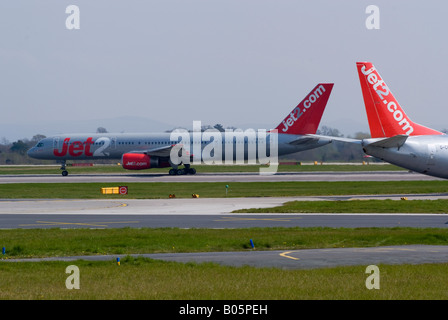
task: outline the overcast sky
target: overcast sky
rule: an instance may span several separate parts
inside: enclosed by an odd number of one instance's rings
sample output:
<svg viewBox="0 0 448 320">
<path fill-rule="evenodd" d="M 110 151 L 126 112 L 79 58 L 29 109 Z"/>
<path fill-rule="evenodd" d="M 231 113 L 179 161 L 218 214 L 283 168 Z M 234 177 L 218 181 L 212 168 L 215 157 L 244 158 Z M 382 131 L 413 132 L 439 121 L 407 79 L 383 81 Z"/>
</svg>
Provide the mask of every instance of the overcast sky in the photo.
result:
<svg viewBox="0 0 448 320">
<path fill-rule="evenodd" d="M 3 0 L 0 4 L 0 137 L 13 141 L 20 138 L 29 138 L 38 133 L 50 136 L 64 130 L 71 132 L 95 131 L 97 127 L 104 126 L 110 131 L 157 131 L 178 126 L 191 128 L 194 120 L 213 125 L 219 122 L 225 126 L 275 128 L 318 82 L 335 82 L 334 88 L 321 123 L 337 128 L 347 136 L 361 130 L 369 132 L 356 67 L 356 61 L 372 61 L 409 116 L 416 122 L 439 129 L 447 128 L 445 98 L 448 83 L 446 1 L 364 1 L 206 0 L 140 0 L 73 0 L 69 1 L 59 0 Z M 367 8 L 372 3 L 380 9 L 380 30 L 366 28 Z M 66 21 L 69 16 L 65 8 L 75 4 L 80 10 L 80 29 L 67 30 Z M 116 125 L 115 119 L 123 119 Z"/>
</svg>

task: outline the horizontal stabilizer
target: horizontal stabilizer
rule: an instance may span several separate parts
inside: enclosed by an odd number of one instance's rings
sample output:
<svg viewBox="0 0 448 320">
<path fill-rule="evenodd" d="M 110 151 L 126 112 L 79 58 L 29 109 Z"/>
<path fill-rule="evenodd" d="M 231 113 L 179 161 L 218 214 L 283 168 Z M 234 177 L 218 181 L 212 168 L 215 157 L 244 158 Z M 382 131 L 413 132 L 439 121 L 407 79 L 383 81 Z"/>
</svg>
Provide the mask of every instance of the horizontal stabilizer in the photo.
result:
<svg viewBox="0 0 448 320">
<path fill-rule="evenodd" d="M 313 137 L 304 137 L 302 138 L 296 139 L 290 142 L 289 143 L 289 144 L 294 145 L 303 145 L 318 142 L 319 140 L 319 138 Z"/>
<path fill-rule="evenodd" d="M 361 144 L 361 141 L 363 140 L 348 138 L 333 136 L 329 136 L 310 134 L 306 134 L 307 137 L 312 137 L 317 139 L 321 139 L 333 141 L 338 141 L 350 143 Z"/>
<path fill-rule="evenodd" d="M 385 148 L 392 148 L 396 147 L 399 148 L 404 144 L 408 137 L 408 135 L 397 135 L 390 138 L 386 138 L 369 144 L 369 146 Z"/>
</svg>

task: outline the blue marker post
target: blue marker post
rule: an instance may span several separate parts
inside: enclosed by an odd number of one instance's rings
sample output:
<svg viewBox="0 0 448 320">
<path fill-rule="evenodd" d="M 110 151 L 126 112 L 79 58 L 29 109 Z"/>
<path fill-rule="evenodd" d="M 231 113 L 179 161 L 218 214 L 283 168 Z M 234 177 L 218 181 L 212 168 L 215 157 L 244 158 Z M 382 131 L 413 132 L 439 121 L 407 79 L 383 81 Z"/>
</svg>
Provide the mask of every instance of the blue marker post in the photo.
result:
<svg viewBox="0 0 448 320">
<path fill-rule="evenodd" d="M 226 195 L 227 197 L 227 193 L 228 191 L 229 185 L 224 186 L 226 187 Z"/>
<path fill-rule="evenodd" d="M 6 252 L 6 248 L 4 246 L 2 249 L 2 253 L 4 256 Z"/>
<path fill-rule="evenodd" d="M 252 247 L 253 250 L 254 248 L 254 243 L 252 239 L 250 239 L 250 243 Z"/>
<path fill-rule="evenodd" d="M 117 261 L 117 265 L 120 265 L 120 259 L 118 256 L 116 260 Z"/>
</svg>

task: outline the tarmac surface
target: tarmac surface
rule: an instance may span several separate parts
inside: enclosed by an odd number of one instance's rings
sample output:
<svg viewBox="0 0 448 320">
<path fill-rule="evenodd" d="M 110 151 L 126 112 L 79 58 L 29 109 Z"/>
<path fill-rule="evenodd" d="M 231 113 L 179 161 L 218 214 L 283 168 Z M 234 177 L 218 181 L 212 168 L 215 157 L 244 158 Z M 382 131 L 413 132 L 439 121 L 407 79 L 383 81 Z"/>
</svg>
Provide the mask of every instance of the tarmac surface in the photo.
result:
<svg viewBox="0 0 448 320">
<path fill-rule="evenodd" d="M 359 248 L 306 249 L 302 250 L 282 251 L 275 250 L 271 251 L 257 251 L 256 248 L 250 251 L 230 252 L 173 253 L 159 254 L 136 254 L 128 256 L 186 263 L 191 262 L 200 263 L 211 262 L 223 265 L 234 266 L 273 267 L 283 269 L 309 269 L 345 266 L 354 266 L 359 265 L 363 266 L 385 264 L 393 265 L 398 264 L 448 263 L 448 246 L 413 245 L 393 246 Z M 26 262 L 59 261 L 74 262 L 78 260 L 97 261 L 108 261 L 115 262 L 117 258 L 124 259 L 127 255 L 93 255 L 87 256 L 60 257 L 2 260 L 6 262 Z"/>
<path fill-rule="evenodd" d="M 448 194 L 424 194 L 422 195 L 399 195 L 302 197 L 242 198 L 227 198 L 211 199 L 203 198 L 181 199 L 156 199 L 136 200 L 132 199 L 100 200 L 41 199 L 35 200 L 0 200 L 0 229 L 21 228 L 99 228 L 142 227 L 153 228 L 166 227 L 189 228 L 240 228 L 263 227 L 333 227 L 337 228 L 384 227 L 448 228 L 448 214 L 331 214 L 327 213 L 313 214 L 237 214 L 231 212 L 237 209 L 271 207 L 293 200 L 308 201 L 324 200 L 331 201 L 357 199 L 390 199 L 399 200 L 402 196 L 411 199 L 448 199 Z M 249 265 L 259 267 L 274 267 L 286 269 L 304 269 L 328 267 L 343 265 L 357 265 L 409 263 L 441 263 L 448 262 L 448 246 L 406 246 L 363 248 L 345 248 L 281 251 L 258 251 L 256 249 L 242 252 L 225 252 L 158 254 L 140 255 L 148 258 L 184 262 L 212 262 L 236 266 Z M 66 177 L 54 175 L 0 176 L 0 184 L 12 183 L 55 182 L 116 182 L 181 181 L 185 182 L 216 181 L 341 181 L 439 180 L 432 177 L 401 171 L 400 172 L 336 173 L 289 173 L 266 176 L 255 174 L 198 174 L 193 176 L 143 175 L 73 175 Z M 79 259 L 92 260 L 114 260 L 117 256 L 83 256 L 42 259 L 71 261 Z M 26 261 L 42 261 L 38 259 L 26 259 Z M 24 261 L 10 259 L 1 261 Z"/>
<path fill-rule="evenodd" d="M 0 200 L 0 229 L 25 228 L 118 228 L 122 227 L 155 228 L 167 227 L 186 228 L 240 228 L 263 227 L 343 227 L 351 228 L 366 227 L 391 227 L 444 228 L 448 227 L 448 214 L 374 214 L 356 213 L 346 214 L 342 213 L 294 214 L 277 213 L 279 214 L 231 213 L 235 210 L 246 208 L 262 208 L 278 206 L 288 201 L 315 201 L 320 200 L 331 201 L 355 199 L 390 199 L 399 201 L 404 195 L 348 196 L 314 197 L 274 197 L 252 198 L 196 198 L 104 200 L 103 199 L 89 200 L 52 199 L 30 200 Z M 409 200 L 418 199 L 448 199 L 448 194 L 424 194 L 422 195 L 405 195 Z"/>
<path fill-rule="evenodd" d="M 380 171 L 358 172 L 349 171 L 351 172 L 281 172 L 271 175 L 262 175 L 257 172 L 249 173 L 198 173 L 194 175 L 171 176 L 167 174 L 144 173 L 140 174 L 70 174 L 65 177 L 59 174 L 9 175 L 0 175 L 0 184 L 13 183 L 77 183 L 100 182 L 119 182 L 123 183 L 136 182 L 258 182 L 281 181 L 401 181 L 424 180 L 443 180 L 443 179 L 412 172 L 404 171 Z"/>
</svg>

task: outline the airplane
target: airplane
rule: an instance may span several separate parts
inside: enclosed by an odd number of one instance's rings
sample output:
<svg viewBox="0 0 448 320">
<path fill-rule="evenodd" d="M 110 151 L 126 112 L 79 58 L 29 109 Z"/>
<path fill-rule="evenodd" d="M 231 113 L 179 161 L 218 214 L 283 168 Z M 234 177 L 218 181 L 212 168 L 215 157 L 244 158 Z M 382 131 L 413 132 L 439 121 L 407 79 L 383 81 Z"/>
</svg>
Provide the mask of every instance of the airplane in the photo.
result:
<svg viewBox="0 0 448 320">
<path fill-rule="evenodd" d="M 216 164 L 218 159 L 237 161 L 269 159 L 268 157 L 288 154 L 319 147 L 332 142 L 331 138 L 306 136 L 316 132 L 333 87 L 334 83 L 318 83 L 309 93 L 283 120 L 274 130 L 266 131 L 247 131 L 237 130 L 233 132 L 206 132 L 188 132 L 178 131 L 159 133 L 126 133 L 114 134 L 110 133 L 92 134 L 63 134 L 42 139 L 27 152 L 28 156 L 38 159 L 55 160 L 61 163 L 62 175 L 67 177 L 66 160 L 121 159 L 121 163 L 124 169 L 133 170 L 140 170 L 154 168 L 171 167 L 169 175 L 195 174 L 196 170 L 191 167 L 191 162 L 196 163 L 213 160 Z M 266 153 L 261 153 L 263 145 Z M 184 168 L 178 168 L 183 163 Z"/>
<path fill-rule="evenodd" d="M 366 154 L 414 172 L 441 178 L 448 178 L 448 136 L 441 132 L 413 122 L 402 108 L 377 70 L 371 62 L 356 62 L 362 93 L 371 134 L 371 138 L 359 140 L 346 138 L 333 138 L 334 140 L 360 144 Z"/>
</svg>

